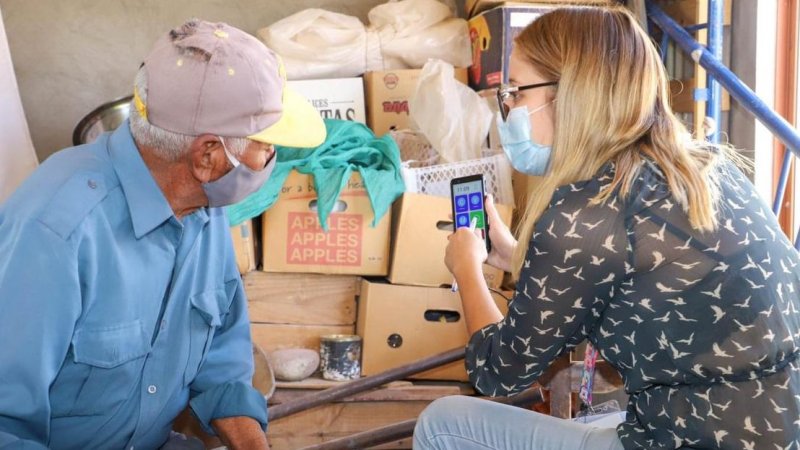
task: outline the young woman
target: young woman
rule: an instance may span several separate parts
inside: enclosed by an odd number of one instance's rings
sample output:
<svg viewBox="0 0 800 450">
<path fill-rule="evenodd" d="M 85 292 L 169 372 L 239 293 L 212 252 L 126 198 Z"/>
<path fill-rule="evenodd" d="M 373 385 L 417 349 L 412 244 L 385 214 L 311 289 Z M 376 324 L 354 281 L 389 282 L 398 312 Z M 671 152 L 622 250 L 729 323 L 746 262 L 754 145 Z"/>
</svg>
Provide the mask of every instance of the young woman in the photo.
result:
<svg viewBox="0 0 800 450">
<path fill-rule="evenodd" d="M 503 147 L 517 171 L 543 176 L 540 194 L 530 198 L 518 235 L 519 245 L 487 201 L 494 250 L 488 256 L 480 238 L 463 228 L 451 237 L 445 261 L 459 283 L 470 339 L 465 363 L 473 385 L 484 395 L 499 396 L 517 393 L 532 385 L 553 360 L 587 339 L 622 376 L 629 398 L 626 419 L 616 430 L 595 428 L 473 398 L 449 397 L 434 402 L 420 417 L 414 437 L 415 448 L 480 449 L 650 449 L 655 448 L 800 449 L 800 320 L 798 255 L 749 181 L 730 163 L 725 149 L 694 141 L 669 108 L 668 79 L 649 37 L 625 9 L 569 8 L 543 15 L 518 35 L 510 63 L 510 86 L 499 89 L 502 111 L 498 123 Z M 513 271 L 518 279 L 515 295 L 504 318 L 493 304 L 480 270 L 486 258 L 492 264 Z"/>
</svg>

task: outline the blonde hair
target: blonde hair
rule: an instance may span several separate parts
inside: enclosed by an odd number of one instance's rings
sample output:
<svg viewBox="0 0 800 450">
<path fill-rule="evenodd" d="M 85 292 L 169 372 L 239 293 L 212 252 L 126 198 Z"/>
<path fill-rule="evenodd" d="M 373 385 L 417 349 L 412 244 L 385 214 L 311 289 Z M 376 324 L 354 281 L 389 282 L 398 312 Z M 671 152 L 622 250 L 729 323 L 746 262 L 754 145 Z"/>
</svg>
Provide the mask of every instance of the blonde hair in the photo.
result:
<svg viewBox="0 0 800 450">
<path fill-rule="evenodd" d="M 615 179 L 590 202 L 595 205 L 608 200 L 618 188 L 622 198 L 628 195 L 645 157 L 655 162 L 662 172 L 674 198 L 683 208 L 692 227 L 704 231 L 716 230 L 716 206 L 719 196 L 718 185 L 709 174 L 719 156 L 708 143 L 695 141 L 670 108 L 667 76 L 656 49 L 633 15 L 622 7 L 600 8 L 561 8 L 540 17 L 521 32 L 515 40 L 515 50 L 547 80 L 558 80 L 555 90 L 555 125 L 550 172 L 544 178 L 538 195 L 531 195 L 516 234 L 521 244 L 515 250 L 512 262 L 515 278 L 519 275 L 536 222 L 549 204 L 551 193 L 559 186 L 591 178 L 608 161 L 616 163 Z"/>
</svg>

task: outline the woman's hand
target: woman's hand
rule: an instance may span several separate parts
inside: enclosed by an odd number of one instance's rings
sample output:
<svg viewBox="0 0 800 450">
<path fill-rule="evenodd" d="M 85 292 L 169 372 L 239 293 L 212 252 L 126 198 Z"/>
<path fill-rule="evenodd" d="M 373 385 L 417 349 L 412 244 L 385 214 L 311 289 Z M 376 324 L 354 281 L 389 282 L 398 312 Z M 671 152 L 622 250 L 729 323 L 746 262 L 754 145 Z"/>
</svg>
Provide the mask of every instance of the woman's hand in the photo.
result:
<svg viewBox="0 0 800 450">
<path fill-rule="evenodd" d="M 511 261 L 517 242 L 514 238 L 508 226 L 503 222 L 498 213 L 494 203 L 493 196 L 490 195 L 485 198 L 485 204 L 489 228 L 489 235 L 492 245 L 492 249 L 488 256 L 487 263 L 495 267 L 508 272 L 511 272 Z"/>
<path fill-rule="evenodd" d="M 480 230 L 472 231 L 466 227 L 460 227 L 454 233 L 448 237 L 449 242 L 445 254 L 445 263 L 449 271 L 457 278 L 471 272 L 481 274 L 481 266 L 487 258 L 487 253 L 485 243 L 479 234 Z"/>
</svg>

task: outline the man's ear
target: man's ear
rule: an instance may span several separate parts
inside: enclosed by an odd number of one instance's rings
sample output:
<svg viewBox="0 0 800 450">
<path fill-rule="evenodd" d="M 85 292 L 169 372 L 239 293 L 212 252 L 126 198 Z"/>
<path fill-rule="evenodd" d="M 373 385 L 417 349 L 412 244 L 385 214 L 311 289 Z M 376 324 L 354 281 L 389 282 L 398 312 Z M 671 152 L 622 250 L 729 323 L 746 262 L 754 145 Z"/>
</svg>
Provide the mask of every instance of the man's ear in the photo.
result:
<svg viewBox="0 0 800 450">
<path fill-rule="evenodd" d="M 202 183 L 209 182 L 219 176 L 220 168 L 227 162 L 222 144 L 217 136 L 209 134 L 205 134 L 197 137 L 190 145 L 188 153 L 190 169 L 195 178 Z"/>
</svg>

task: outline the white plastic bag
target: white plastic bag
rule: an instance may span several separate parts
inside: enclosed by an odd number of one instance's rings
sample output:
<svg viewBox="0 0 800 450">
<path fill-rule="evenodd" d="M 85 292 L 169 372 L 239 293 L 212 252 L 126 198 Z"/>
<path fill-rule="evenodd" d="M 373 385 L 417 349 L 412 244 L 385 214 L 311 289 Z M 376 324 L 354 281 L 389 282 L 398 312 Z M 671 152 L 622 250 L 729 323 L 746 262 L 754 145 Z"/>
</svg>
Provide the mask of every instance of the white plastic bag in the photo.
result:
<svg viewBox="0 0 800 450">
<path fill-rule="evenodd" d="M 466 20 L 453 18 L 451 8 L 436 0 L 402 0 L 376 6 L 369 14 L 370 25 L 365 27 L 357 18 L 319 9 L 308 9 L 299 12 L 258 31 L 256 36 L 283 58 L 289 79 L 313 79 L 357 76 L 372 70 L 408 69 L 420 68 L 430 58 L 442 59 L 458 67 L 468 67 L 471 63 L 471 50 Z"/>
<path fill-rule="evenodd" d="M 481 149 L 487 137 L 492 118 L 492 114 L 485 100 L 471 89 L 455 79 L 453 66 L 441 60 L 431 60 L 423 67 L 416 90 L 409 100 L 409 113 L 412 125 L 424 135 L 445 162 L 452 162 L 476 159 L 481 157 Z"/>
</svg>

